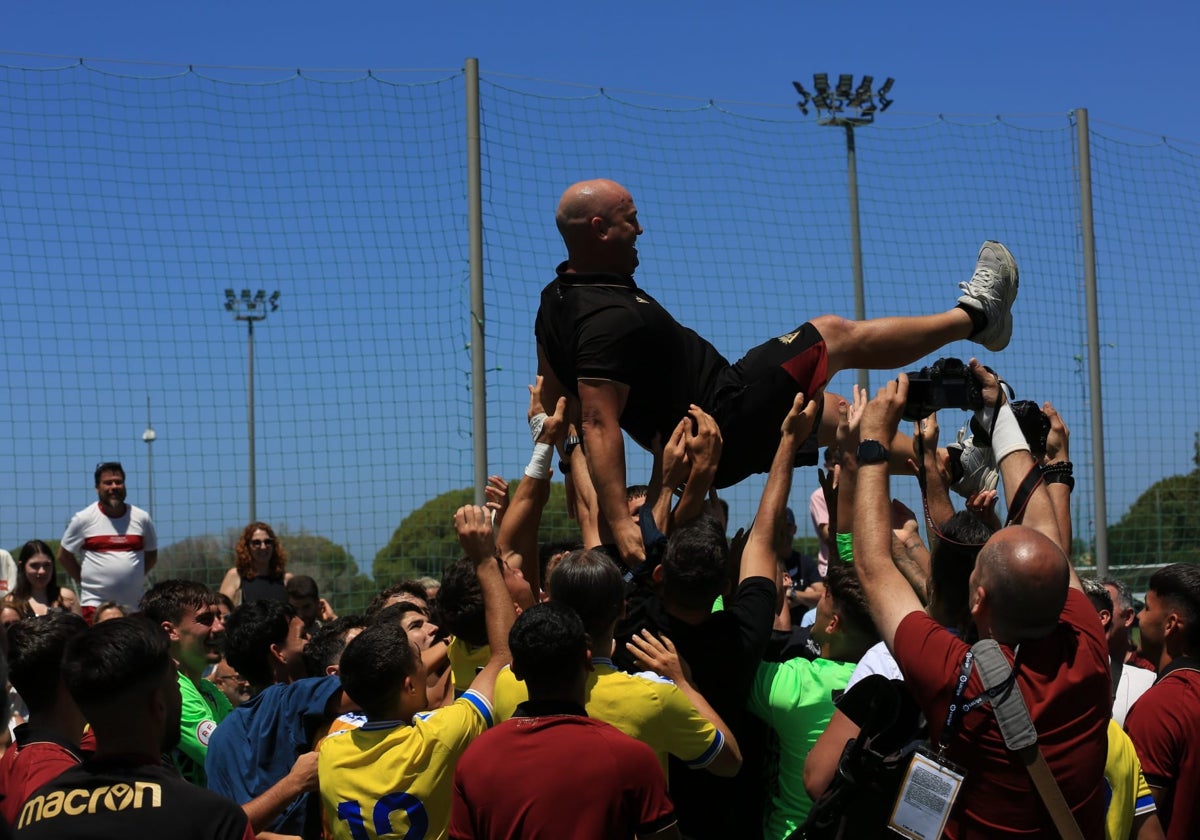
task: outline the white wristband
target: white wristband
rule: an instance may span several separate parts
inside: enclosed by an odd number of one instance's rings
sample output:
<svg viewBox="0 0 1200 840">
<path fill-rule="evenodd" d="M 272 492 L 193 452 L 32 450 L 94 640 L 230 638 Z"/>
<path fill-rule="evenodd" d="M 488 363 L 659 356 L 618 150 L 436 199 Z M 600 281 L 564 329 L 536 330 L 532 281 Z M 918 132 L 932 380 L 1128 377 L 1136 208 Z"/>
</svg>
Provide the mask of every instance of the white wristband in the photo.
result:
<svg viewBox="0 0 1200 840">
<path fill-rule="evenodd" d="M 536 445 L 541 434 L 544 423 L 549 416 L 544 412 L 541 412 L 530 417 L 528 421 L 533 443 Z"/>
<path fill-rule="evenodd" d="M 998 466 L 1005 457 L 1014 452 L 1022 450 L 1030 452 L 1030 447 L 1007 401 L 996 410 L 996 422 L 991 434 L 995 462 Z"/>
<path fill-rule="evenodd" d="M 526 476 L 536 479 L 549 479 L 549 473 L 553 458 L 554 450 L 553 445 L 546 443 L 535 443 L 532 457 L 524 472 Z"/>
</svg>

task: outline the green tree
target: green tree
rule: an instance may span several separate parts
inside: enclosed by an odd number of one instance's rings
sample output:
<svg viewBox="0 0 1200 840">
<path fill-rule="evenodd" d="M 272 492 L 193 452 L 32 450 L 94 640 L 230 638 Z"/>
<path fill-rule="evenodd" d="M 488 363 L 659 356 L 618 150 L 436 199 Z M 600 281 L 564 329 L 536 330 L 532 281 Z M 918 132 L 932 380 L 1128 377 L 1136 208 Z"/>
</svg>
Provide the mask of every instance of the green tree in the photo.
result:
<svg viewBox="0 0 1200 840">
<path fill-rule="evenodd" d="M 343 547 L 324 537 L 302 529 L 294 532 L 283 525 L 275 529 L 277 536 L 288 552 L 288 571 L 296 575 L 309 575 L 315 580 L 321 593 L 339 614 L 362 611 L 376 590 L 370 577 L 362 574 L 350 553 Z M 153 573 L 154 581 L 178 578 L 200 581 L 214 589 L 218 587 L 227 571 L 235 565 L 234 548 L 243 531 L 238 526 L 221 533 L 186 538 L 160 550 L 159 562 Z"/>
<path fill-rule="evenodd" d="M 158 562 L 152 573 L 152 580 L 182 579 L 199 581 L 214 589 L 219 586 L 226 571 L 234 565 L 233 545 L 240 534 L 240 529 L 220 535 L 204 535 L 186 538 L 160 549 Z"/>
<path fill-rule="evenodd" d="M 459 507 L 473 501 L 473 488 L 463 488 L 446 492 L 430 500 L 407 516 L 396 529 L 387 545 L 377 553 L 373 565 L 374 579 L 377 586 L 382 588 L 403 579 L 429 576 L 440 578 L 444 567 L 458 559 L 461 554 L 453 524 L 453 516 Z M 552 481 L 550 497 L 543 512 L 539 534 L 540 540 L 547 541 L 579 537 L 578 525 L 567 517 L 565 484 Z M 515 492 L 518 481 L 510 481 L 510 495 Z"/>
<path fill-rule="evenodd" d="M 1138 498 L 1117 524 L 1108 531 L 1110 560 L 1113 565 L 1152 564 L 1166 564 L 1178 562 L 1200 562 L 1200 468 L 1187 474 L 1167 477 L 1155 483 Z"/>
</svg>

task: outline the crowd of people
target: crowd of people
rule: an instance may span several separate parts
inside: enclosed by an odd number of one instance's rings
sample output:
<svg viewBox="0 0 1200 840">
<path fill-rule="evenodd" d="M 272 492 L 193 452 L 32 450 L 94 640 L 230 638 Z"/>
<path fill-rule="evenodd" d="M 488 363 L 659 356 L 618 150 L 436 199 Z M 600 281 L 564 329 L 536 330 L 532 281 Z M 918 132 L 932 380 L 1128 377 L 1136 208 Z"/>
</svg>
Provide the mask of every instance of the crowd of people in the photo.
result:
<svg viewBox="0 0 1200 840">
<path fill-rule="evenodd" d="M 24 546 L 5 624 L 7 674 L 21 719 L 0 762 L 0 828 L 19 838 L 162 836 L 209 838 L 796 838 L 949 837 L 1196 838 L 1200 828 L 1200 565 L 1168 565 L 1153 574 L 1140 612 L 1121 580 L 1079 578 L 1070 560 L 1073 476 L 1067 425 L 1051 404 L 1016 403 L 995 371 L 971 359 L 972 415 L 954 442 L 941 446 L 936 411 L 902 429 L 911 408 L 907 375 L 843 398 L 824 388 L 838 369 L 906 365 L 960 338 L 1000 351 L 1010 340 L 1018 268 L 1004 245 L 986 242 L 956 307 L 938 315 L 853 322 L 823 315 L 729 363 L 633 282 L 640 226 L 630 193 L 609 180 L 569 187 L 557 210 L 568 258 L 543 294 L 537 322 L 539 374 L 530 391 L 531 458 L 515 488 L 494 477 L 483 506 L 463 505 L 452 518 L 463 556 L 436 580 L 399 581 L 379 592 L 362 615 L 338 615 L 309 578 L 288 573 L 286 548 L 268 523 L 247 524 L 219 590 L 178 578 L 143 587 L 157 548 L 150 518 L 125 502 L 124 473 L 116 463 L 96 467 L 97 504 L 72 518 L 57 558 L 38 540 Z M 826 462 L 804 494 L 821 546 L 812 558 L 796 551 L 793 483 L 796 466 L 813 465 L 823 445 Z M 768 475 L 753 521 L 734 529 L 717 490 L 758 471 Z M 550 543 L 538 532 L 556 467 L 578 535 Z M 623 432 L 655 454 L 647 484 L 631 486 L 625 473 Z M 891 497 L 891 481 L 918 481 L 924 505 L 920 515 Z M 82 584 L 78 611 L 64 601 L 55 566 Z"/>
</svg>

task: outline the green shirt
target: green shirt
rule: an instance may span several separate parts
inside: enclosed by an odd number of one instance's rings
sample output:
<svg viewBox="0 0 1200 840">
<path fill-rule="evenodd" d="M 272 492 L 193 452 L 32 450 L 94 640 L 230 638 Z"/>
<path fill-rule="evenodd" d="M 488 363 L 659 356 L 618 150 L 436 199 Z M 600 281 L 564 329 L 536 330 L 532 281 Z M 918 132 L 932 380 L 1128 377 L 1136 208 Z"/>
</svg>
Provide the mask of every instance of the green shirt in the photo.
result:
<svg viewBox="0 0 1200 840">
<path fill-rule="evenodd" d="M 835 709 L 832 699 L 832 690 L 844 689 L 855 667 L 853 663 L 843 663 L 819 658 L 814 661 L 797 658 L 780 663 L 766 661 L 760 664 L 748 704 L 750 711 L 765 721 L 778 737 L 779 745 L 777 776 L 771 787 L 771 797 L 765 818 L 764 837 L 768 840 L 785 840 L 806 818 L 813 804 L 803 785 L 804 764 L 810 750 L 827 726 Z"/>
<path fill-rule="evenodd" d="M 181 671 L 177 676 L 182 697 L 181 735 L 178 747 L 172 751 L 172 757 L 176 766 L 185 779 L 201 787 L 208 786 L 204 766 L 210 736 L 215 728 L 233 710 L 230 701 L 212 682 L 203 679 L 199 681 L 199 688 Z"/>
</svg>

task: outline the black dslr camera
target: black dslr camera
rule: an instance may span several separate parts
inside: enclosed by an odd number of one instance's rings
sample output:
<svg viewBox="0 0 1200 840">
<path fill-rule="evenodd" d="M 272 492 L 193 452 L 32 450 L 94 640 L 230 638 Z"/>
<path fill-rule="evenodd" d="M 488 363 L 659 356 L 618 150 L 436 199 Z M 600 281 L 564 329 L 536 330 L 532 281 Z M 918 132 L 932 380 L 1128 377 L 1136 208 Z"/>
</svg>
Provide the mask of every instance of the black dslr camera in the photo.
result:
<svg viewBox="0 0 1200 840">
<path fill-rule="evenodd" d="M 908 395 L 902 419 L 916 422 L 943 408 L 957 408 L 965 410 L 975 410 L 981 408 L 983 403 L 980 385 L 965 364 L 959 358 L 947 357 L 938 360 L 931 365 L 907 374 L 909 382 Z"/>
</svg>

